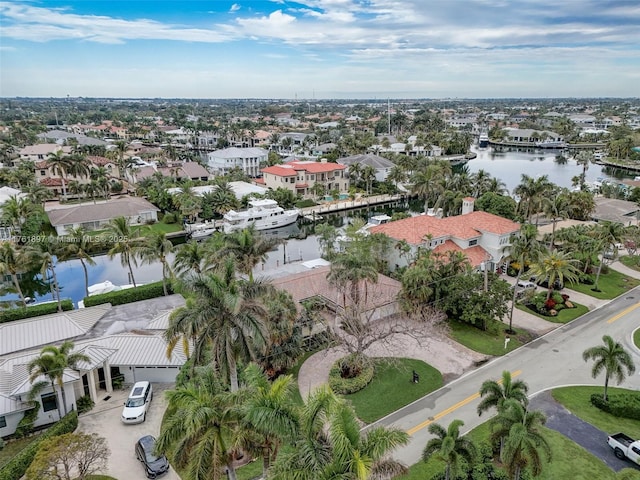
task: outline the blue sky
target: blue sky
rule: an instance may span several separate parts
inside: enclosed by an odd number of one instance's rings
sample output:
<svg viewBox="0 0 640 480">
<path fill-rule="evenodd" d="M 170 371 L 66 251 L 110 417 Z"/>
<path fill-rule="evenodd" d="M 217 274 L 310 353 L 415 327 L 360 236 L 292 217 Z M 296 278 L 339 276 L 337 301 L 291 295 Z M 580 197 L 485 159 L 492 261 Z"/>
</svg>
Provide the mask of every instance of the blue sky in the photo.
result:
<svg viewBox="0 0 640 480">
<path fill-rule="evenodd" d="M 289 1 L 161 0 L 45 0 L 37 1 L 0 1 L 0 96 L 240 98 L 272 98 L 303 99 L 350 98 L 621 97 L 640 96 L 640 2 L 596 0 L 312 0 Z"/>
</svg>

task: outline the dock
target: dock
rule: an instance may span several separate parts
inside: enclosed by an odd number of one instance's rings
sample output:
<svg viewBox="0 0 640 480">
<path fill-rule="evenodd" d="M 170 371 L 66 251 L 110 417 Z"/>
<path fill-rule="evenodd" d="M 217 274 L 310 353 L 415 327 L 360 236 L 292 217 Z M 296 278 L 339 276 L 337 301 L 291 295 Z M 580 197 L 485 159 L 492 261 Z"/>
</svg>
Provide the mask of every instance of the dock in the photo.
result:
<svg viewBox="0 0 640 480">
<path fill-rule="evenodd" d="M 373 207 L 384 204 L 408 201 L 409 195 L 405 194 L 398 194 L 392 195 L 386 194 L 384 195 L 378 195 L 353 199 L 338 200 L 300 209 L 300 215 L 306 219 L 314 221 L 320 216 L 341 211 Z"/>
</svg>

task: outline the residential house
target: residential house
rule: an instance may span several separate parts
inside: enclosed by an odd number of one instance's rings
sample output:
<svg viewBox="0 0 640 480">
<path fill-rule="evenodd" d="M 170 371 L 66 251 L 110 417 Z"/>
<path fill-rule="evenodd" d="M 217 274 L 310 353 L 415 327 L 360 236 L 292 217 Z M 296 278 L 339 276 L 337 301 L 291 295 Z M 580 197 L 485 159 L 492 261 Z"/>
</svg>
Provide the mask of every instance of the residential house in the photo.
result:
<svg viewBox="0 0 640 480">
<path fill-rule="evenodd" d="M 34 172 L 36 180 L 39 184 L 48 188 L 55 197 L 62 193 L 62 178 L 57 171 L 54 171 L 51 163 L 47 160 L 43 160 L 34 163 Z M 89 168 L 105 168 L 108 177 L 118 179 L 120 174 L 117 163 L 113 160 L 99 156 L 86 156 L 89 163 Z M 75 176 L 66 174 L 64 180 L 67 187 L 71 181 L 75 181 L 81 184 L 88 184 L 91 180 L 90 175 L 80 176 Z"/>
<path fill-rule="evenodd" d="M 228 182 L 228 184 L 238 200 L 242 200 L 244 196 L 264 195 L 268 190 L 267 188 L 241 181 L 235 181 L 231 182 Z M 195 186 L 190 189 L 196 196 L 201 196 L 214 191 L 219 187 L 216 185 L 204 185 L 202 186 Z M 178 194 L 183 191 L 180 187 L 167 188 L 167 192 L 172 195 Z"/>
<path fill-rule="evenodd" d="M 317 185 L 322 185 L 323 194 L 327 195 L 334 190 L 338 191 L 340 195 L 347 195 L 349 188 L 349 181 L 345 171 L 347 166 L 323 161 L 318 162 L 312 161 L 294 161 L 284 164 L 267 167 L 262 169 L 263 177 L 254 182 L 272 189 L 285 188 L 305 198 L 311 198 L 318 196 Z"/>
<path fill-rule="evenodd" d="M 20 161 L 29 161 L 36 162 L 46 160 L 51 155 L 61 151 L 65 154 L 72 154 L 72 148 L 68 146 L 62 146 L 58 144 L 43 143 L 24 147 L 18 152 Z"/>
<path fill-rule="evenodd" d="M 2 212 L 2 208 L 5 203 L 12 198 L 22 198 L 27 196 L 27 194 L 22 192 L 18 189 L 13 188 L 6 186 L 2 186 L 0 189 L 0 213 Z M 12 227 L 5 225 L 0 225 L 0 241 L 10 240 L 13 235 L 13 231 Z"/>
<path fill-rule="evenodd" d="M 232 147 L 207 153 L 207 161 L 211 170 L 221 175 L 228 174 L 233 168 L 239 168 L 247 175 L 254 178 L 259 176 L 261 165 L 267 164 L 268 156 L 268 152 L 261 148 L 243 148 Z"/>
<path fill-rule="evenodd" d="M 391 169 L 395 164 L 391 161 L 383 157 L 372 154 L 360 154 L 358 155 L 353 155 L 348 157 L 338 158 L 335 162 L 349 167 L 355 164 L 359 164 L 360 167 L 369 166 L 375 169 L 375 179 L 379 182 L 385 181 Z"/>
<path fill-rule="evenodd" d="M 124 216 L 133 226 L 157 221 L 157 213 L 159 209 L 145 199 L 137 197 L 120 197 L 120 198 L 75 205 L 67 205 L 46 206 L 46 212 L 51 224 L 56 230 L 58 235 L 64 235 L 72 228 L 82 227 L 88 230 L 98 230 L 106 227 L 109 221 L 117 217 Z"/>
<path fill-rule="evenodd" d="M 547 130 L 541 131 L 530 129 L 505 128 L 509 142 L 514 142 L 533 143 L 542 141 L 543 139 L 547 139 L 555 141 L 562 141 L 563 137 L 557 133 Z"/>
<path fill-rule="evenodd" d="M 484 263 L 492 270 L 501 265 L 509 254 L 510 236 L 520 231 L 520 224 L 486 212 L 474 211 L 474 198 L 466 197 L 463 201 L 462 215 L 441 218 L 430 215 L 421 215 L 391 222 L 369 228 L 369 232 L 385 234 L 396 243 L 402 241 L 408 243 L 409 251 L 406 255 L 396 248 L 390 248 L 389 267 L 393 269 L 410 264 L 417 254 L 419 249 L 427 248 L 439 253 L 446 253 L 450 251 L 458 251 L 464 253 L 473 267 L 480 268 Z"/>
<path fill-rule="evenodd" d="M 153 162 L 127 172 L 127 180 L 134 184 L 152 176 L 157 173 L 161 174 L 164 177 L 173 178 L 179 181 L 185 180 L 200 181 L 209 181 L 212 177 L 211 173 L 203 166 L 196 162 L 178 162 L 170 164 L 166 166 L 160 166 L 155 162 Z"/>
</svg>

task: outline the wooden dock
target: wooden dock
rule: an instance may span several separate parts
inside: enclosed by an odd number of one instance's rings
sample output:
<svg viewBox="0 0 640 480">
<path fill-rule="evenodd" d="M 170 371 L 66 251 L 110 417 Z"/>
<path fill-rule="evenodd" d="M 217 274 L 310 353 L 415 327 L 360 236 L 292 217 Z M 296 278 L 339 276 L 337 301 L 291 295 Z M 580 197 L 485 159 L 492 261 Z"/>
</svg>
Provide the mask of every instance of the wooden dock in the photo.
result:
<svg viewBox="0 0 640 480">
<path fill-rule="evenodd" d="M 310 207 L 300 208 L 301 216 L 313 221 L 319 216 L 342 211 L 372 207 L 384 204 L 409 200 L 409 194 L 396 194 L 394 195 L 379 195 L 354 199 L 341 200 L 329 202 Z"/>
</svg>

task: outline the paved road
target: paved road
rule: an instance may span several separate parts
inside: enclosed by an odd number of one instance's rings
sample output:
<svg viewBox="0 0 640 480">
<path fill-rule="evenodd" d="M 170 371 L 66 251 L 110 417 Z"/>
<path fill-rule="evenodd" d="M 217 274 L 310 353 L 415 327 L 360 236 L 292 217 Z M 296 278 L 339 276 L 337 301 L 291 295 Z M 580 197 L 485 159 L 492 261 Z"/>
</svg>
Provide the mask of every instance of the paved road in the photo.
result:
<svg viewBox="0 0 640 480">
<path fill-rule="evenodd" d="M 636 364 L 640 364 L 640 357 L 632 346 L 631 332 L 640 325 L 640 287 L 613 301 L 542 337 L 459 378 L 437 391 L 380 420 L 379 424 L 392 425 L 407 431 L 411 434 L 410 444 L 396 452 L 395 457 L 409 466 L 419 461 L 422 449 L 430 437 L 426 427 L 435 421 L 447 426 L 455 418 L 465 421 L 464 431 L 468 431 L 486 420 L 488 416 L 478 417 L 476 410 L 479 398 L 477 393 L 482 382 L 487 379 L 500 379 L 502 371 L 507 370 L 528 384 L 532 395 L 552 387 L 571 385 L 601 385 L 604 378 L 592 379 L 590 373 L 590 365 L 583 362 L 581 355 L 586 348 L 601 343 L 601 338 L 605 333 L 624 344 L 634 355 Z M 636 374 L 628 378 L 621 386 L 628 388 L 640 389 L 640 375 Z"/>
</svg>

